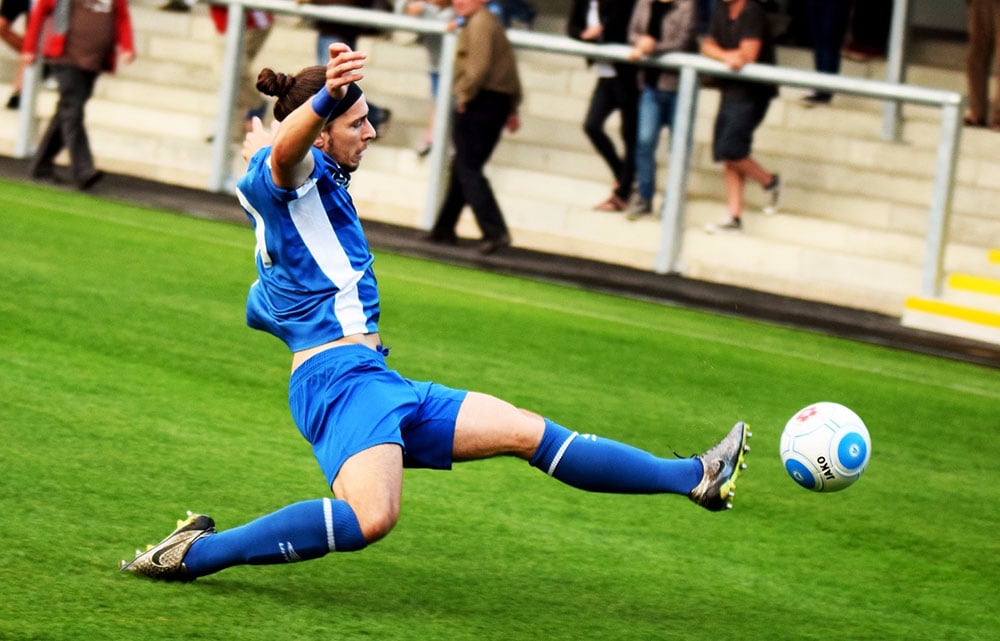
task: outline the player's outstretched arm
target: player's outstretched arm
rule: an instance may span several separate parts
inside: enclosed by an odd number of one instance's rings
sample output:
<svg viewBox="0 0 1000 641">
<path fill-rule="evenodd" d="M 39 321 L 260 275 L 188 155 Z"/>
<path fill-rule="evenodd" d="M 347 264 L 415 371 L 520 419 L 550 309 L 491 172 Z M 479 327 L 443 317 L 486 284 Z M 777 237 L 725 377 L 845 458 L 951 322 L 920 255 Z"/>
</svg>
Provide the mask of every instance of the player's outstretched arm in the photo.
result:
<svg viewBox="0 0 1000 641">
<path fill-rule="evenodd" d="M 330 46 L 330 58 L 326 67 L 326 85 L 312 100 L 304 103 L 294 110 L 283 122 L 274 139 L 271 154 L 271 173 L 275 184 L 286 189 L 292 189 L 302 184 L 313 170 L 314 162 L 309 150 L 314 145 L 327 122 L 327 117 L 338 101 L 346 95 L 348 85 L 361 80 L 366 54 L 353 51 L 344 43 L 335 43 Z"/>
</svg>

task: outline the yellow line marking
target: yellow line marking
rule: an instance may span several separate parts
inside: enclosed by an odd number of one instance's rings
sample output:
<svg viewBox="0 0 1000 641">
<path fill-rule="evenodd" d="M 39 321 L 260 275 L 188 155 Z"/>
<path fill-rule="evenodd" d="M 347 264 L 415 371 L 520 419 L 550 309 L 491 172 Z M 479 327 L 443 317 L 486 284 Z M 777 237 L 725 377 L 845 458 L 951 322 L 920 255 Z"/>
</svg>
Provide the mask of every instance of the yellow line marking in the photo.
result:
<svg viewBox="0 0 1000 641">
<path fill-rule="evenodd" d="M 1000 297 L 1000 280 L 966 274 L 951 274 L 948 279 L 948 286 L 953 289 L 987 295 Z"/>
<path fill-rule="evenodd" d="M 909 310 L 924 312 L 976 324 L 1000 329 L 1000 314 L 985 311 L 929 299 L 911 297 L 906 300 L 905 308 Z"/>
</svg>

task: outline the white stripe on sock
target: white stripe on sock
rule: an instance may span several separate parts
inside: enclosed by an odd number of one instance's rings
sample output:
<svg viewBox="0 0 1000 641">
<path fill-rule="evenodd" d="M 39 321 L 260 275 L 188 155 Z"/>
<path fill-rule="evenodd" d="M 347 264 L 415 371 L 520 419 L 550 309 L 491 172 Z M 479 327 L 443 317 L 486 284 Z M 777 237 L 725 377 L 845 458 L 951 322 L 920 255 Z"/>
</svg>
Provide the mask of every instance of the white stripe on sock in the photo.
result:
<svg viewBox="0 0 1000 641">
<path fill-rule="evenodd" d="M 573 432 L 573 434 L 566 439 L 559 449 L 551 464 L 546 472 L 549 476 L 553 475 L 555 470 L 569 445 L 578 436 L 579 432 Z"/>
<path fill-rule="evenodd" d="M 336 547 L 333 520 L 333 505 L 331 499 L 325 497 L 323 500 L 325 526 L 326 527 L 328 550 L 331 551 L 336 551 Z"/>
</svg>

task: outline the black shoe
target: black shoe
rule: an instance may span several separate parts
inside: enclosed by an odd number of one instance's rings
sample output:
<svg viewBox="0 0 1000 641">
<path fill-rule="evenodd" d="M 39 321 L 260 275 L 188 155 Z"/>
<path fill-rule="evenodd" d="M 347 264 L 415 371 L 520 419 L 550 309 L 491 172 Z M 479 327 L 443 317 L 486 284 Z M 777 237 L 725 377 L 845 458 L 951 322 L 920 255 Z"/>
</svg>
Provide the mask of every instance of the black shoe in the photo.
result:
<svg viewBox="0 0 1000 641">
<path fill-rule="evenodd" d="M 818 106 L 822 106 L 829 105 L 832 100 L 832 94 L 823 92 L 814 92 L 805 96 L 801 100 L 801 104 L 805 107 L 810 108 Z"/>
<path fill-rule="evenodd" d="M 191 6 L 182 0 L 170 0 L 166 3 L 158 8 L 160 9 L 158 10 L 172 12 L 190 12 Z"/>
<path fill-rule="evenodd" d="M 98 183 L 105 177 L 105 173 L 100 170 L 95 170 L 92 174 L 77 183 L 77 188 L 82 191 L 88 190 Z"/>
<path fill-rule="evenodd" d="M 495 238 L 486 238 L 481 241 L 478 247 L 478 252 L 484 255 L 488 255 L 511 245 L 511 240 L 509 235 L 505 234 Z"/>
<path fill-rule="evenodd" d="M 18 110 L 20 106 L 20 93 L 12 93 L 8 100 L 6 104 L 6 108 L 10 110 Z"/>
<path fill-rule="evenodd" d="M 50 165 L 48 166 L 32 166 L 29 171 L 29 175 L 31 179 L 39 181 L 50 180 L 55 180 L 56 176 L 54 168 Z"/>
<path fill-rule="evenodd" d="M 432 231 L 425 233 L 420 236 L 420 239 L 426 242 L 445 245 L 457 245 L 458 241 L 457 236 L 453 235 L 440 234 Z"/>
</svg>

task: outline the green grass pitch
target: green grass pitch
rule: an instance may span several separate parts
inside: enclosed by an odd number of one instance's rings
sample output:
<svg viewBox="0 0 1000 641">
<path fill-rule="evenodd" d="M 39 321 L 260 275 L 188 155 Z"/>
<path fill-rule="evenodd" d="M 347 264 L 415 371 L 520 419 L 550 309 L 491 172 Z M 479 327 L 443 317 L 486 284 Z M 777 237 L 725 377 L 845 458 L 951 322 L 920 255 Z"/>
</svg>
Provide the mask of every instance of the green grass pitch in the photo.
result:
<svg viewBox="0 0 1000 641">
<path fill-rule="evenodd" d="M 493 393 L 576 429 L 626 441 L 666 456 L 696 454 L 715 442 L 739 418 L 753 425 L 753 449 L 731 513 L 711 514 L 676 496 L 635 497 L 586 494 L 563 486 L 520 461 L 505 459 L 459 465 L 451 472 L 409 471 L 405 476 L 402 519 L 390 537 L 362 552 L 288 566 L 238 567 L 190 584 L 160 584 L 117 573 L 117 562 L 167 533 L 186 509 L 208 512 L 226 529 L 292 502 L 327 495 L 318 467 L 290 420 L 285 395 L 290 356 L 277 340 L 244 327 L 244 295 L 254 278 L 249 228 L 195 219 L 30 185 L 0 181 L 0 435 L 0 542 L 0 640 L 311 639 L 556 639 L 993 640 L 1000 626 L 995 600 L 1000 574 L 997 462 L 1000 457 L 1000 371 L 752 322 L 375 252 L 383 299 L 382 336 L 393 349 L 389 362 L 405 375 Z M 843 402 L 865 418 L 873 438 L 873 458 L 862 480 L 844 492 L 822 496 L 803 490 L 784 474 L 777 451 L 780 430 L 794 411 L 817 399 Z"/>
</svg>

